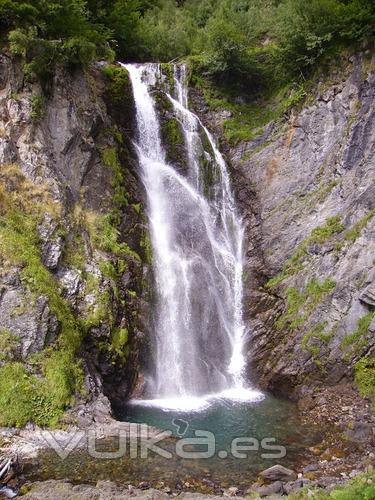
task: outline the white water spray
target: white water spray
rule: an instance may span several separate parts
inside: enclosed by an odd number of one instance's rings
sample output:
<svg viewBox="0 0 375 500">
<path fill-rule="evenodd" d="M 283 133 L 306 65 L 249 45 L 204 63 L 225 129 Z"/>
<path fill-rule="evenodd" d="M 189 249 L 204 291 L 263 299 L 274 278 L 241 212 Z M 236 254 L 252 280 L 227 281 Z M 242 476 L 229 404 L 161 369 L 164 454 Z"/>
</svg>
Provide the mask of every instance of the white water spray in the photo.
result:
<svg viewBox="0 0 375 500">
<path fill-rule="evenodd" d="M 157 294 L 155 330 L 155 371 L 150 392 L 153 398 L 147 403 L 175 408 L 196 409 L 205 406 L 211 397 L 226 397 L 236 399 L 260 399 L 260 393 L 245 388 L 244 375 L 245 360 L 243 354 L 245 329 L 242 317 L 243 227 L 235 206 L 226 164 L 210 133 L 188 108 L 188 92 L 186 82 L 186 70 L 184 66 L 174 66 L 174 91 L 167 95 L 183 133 L 185 142 L 186 170 L 183 175 L 167 162 L 161 138 L 160 125 L 152 90 L 162 77 L 159 64 L 125 65 L 131 79 L 136 108 L 138 135 L 136 146 L 147 196 Z"/>
</svg>

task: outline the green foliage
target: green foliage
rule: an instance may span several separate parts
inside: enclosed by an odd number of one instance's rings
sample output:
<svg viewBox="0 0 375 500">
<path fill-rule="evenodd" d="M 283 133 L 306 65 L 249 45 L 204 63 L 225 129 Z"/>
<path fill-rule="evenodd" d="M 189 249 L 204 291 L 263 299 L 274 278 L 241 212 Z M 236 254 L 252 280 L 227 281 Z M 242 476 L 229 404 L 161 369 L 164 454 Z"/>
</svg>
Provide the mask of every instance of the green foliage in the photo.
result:
<svg viewBox="0 0 375 500">
<path fill-rule="evenodd" d="M 36 76 L 44 80 L 52 76 L 54 65 L 58 62 L 64 64 L 68 67 L 85 66 L 95 59 L 114 60 L 114 47 L 121 58 L 131 57 L 136 53 L 137 27 L 140 16 L 144 9 L 144 3 L 137 0 L 110 0 L 105 2 L 101 1 L 69 0 L 36 0 L 32 1 L 0 0 L 0 28 L 9 33 L 10 46 L 13 54 L 24 57 L 27 73 L 32 77 Z"/>
<path fill-rule="evenodd" d="M 153 260 L 153 256 L 152 245 L 150 237 L 148 232 L 144 231 L 140 242 L 140 246 L 143 252 L 145 261 L 147 264 L 151 265 Z"/>
<path fill-rule="evenodd" d="M 287 261 L 282 270 L 278 275 L 271 279 L 265 284 L 266 288 L 271 288 L 277 286 L 285 280 L 297 273 L 305 267 L 303 262 L 308 253 L 309 246 L 316 244 L 323 244 L 344 230 L 344 227 L 338 215 L 327 219 L 324 225 L 314 228 L 308 237 L 299 244 L 295 252 Z"/>
<path fill-rule="evenodd" d="M 326 323 L 317 323 L 314 327 L 303 336 L 301 344 L 303 349 L 309 351 L 315 358 L 319 354 L 320 348 L 316 341 L 327 344 L 331 339 L 333 335 L 332 331 L 328 332 L 325 331 L 326 327 Z"/>
<path fill-rule="evenodd" d="M 31 113 L 31 117 L 34 123 L 37 123 L 41 121 L 44 115 L 45 109 L 45 98 L 42 96 L 33 96 L 30 100 L 32 109 Z"/>
<path fill-rule="evenodd" d="M 202 71 L 219 82 L 225 82 L 254 90 L 287 83 L 290 79 L 301 81 L 301 75 L 307 76 L 320 59 L 343 45 L 371 39 L 375 22 L 374 4 L 365 0 L 313 0 L 307 3 L 303 0 L 287 0 L 263 2 L 259 0 L 187 0 L 183 2 L 172 0 L 69 0 L 36 0 L 32 1 L 0 0 L 0 28 L 9 33 L 13 53 L 24 56 L 30 74 L 46 78 L 51 76 L 55 62 L 59 61 L 69 66 L 86 65 L 94 59 L 113 59 L 113 51 L 121 59 L 169 61 L 179 57 L 195 56 Z"/>
<path fill-rule="evenodd" d="M 369 396 L 375 398 L 375 357 L 367 357 L 365 358 L 361 358 L 355 365 L 355 380 L 362 395 L 365 396 Z"/>
<path fill-rule="evenodd" d="M 371 210 L 370 210 L 368 214 L 367 214 L 363 217 L 356 223 L 344 233 L 344 238 L 346 241 L 353 242 L 359 237 L 362 231 L 366 226 L 369 221 L 375 216 L 375 208 Z"/>
<path fill-rule="evenodd" d="M 0 362 L 14 359 L 16 349 L 19 344 L 19 339 L 13 333 L 6 329 L 0 329 Z"/>
<path fill-rule="evenodd" d="M 358 349 L 365 346 L 366 342 L 366 337 L 369 328 L 372 321 L 375 317 L 375 311 L 370 311 L 359 319 L 358 322 L 356 331 L 349 335 L 345 336 L 342 342 L 342 346 L 346 347 L 354 345 Z"/>
<path fill-rule="evenodd" d="M 123 206 L 127 206 L 129 202 L 125 188 L 125 181 L 124 177 L 123 170 L 118 157 L 117 150 L 115 147 L 110 147 L 102 150 L 102 158 L 104 165 L 110 168 L 112 172 L 112 176 L 111 180 L 114 191 L 113 201 L 118 218 L 120 216 L 119 211 Z"/>
<path fill-rule="evenodd" d="M 20 266 L 20 280 L 36 296 L 46 296 L 51 311 L 58 320 L 60 327 L 60 335 L 56 344 L 49 350 L 40 355 L 34 366 L 37 374 L 26 372 L 25 368 L 16 363 L 7 363 L 1 369 L 2 380 L 9 376 L 10 383 L 0 384 L 0 425 L 23 425 L 29 420 L 42 425 L 55 425 L 71 400 L 73 393 L 80 389 L 82 370 L 76 356 L 81 346 L 82 330 L 65 299 L 61 295 L 55 278 L 43 264 L 41 256 L 37 227 L 46 211 L 53 215 L 56 210 L 47 192 L 27 181 L 15 166 L 2 166 L 3 187 L 0 191 L 0 255 L 5 262 Z M 11 384 L 20 377 L 19 390 L 13 390 Z"/>
<path fill-rule="evenodd" d="M 335 289 L 336 283 L 330 278 L 328 278 L 322 282 L 314 278 L 309 281 L 303 291 L 301 292 L 294 287 L 289 287 L 286 291 L 286 309 L 283 315 L 277 320 L 276 324 L 277 328 L 282 329 L 288 326 L 290 329 L 295 330 L 304 324 L 310 315 L 322 301 L 325 297 Z"/>
<path fill-rule="evenodd" d="M 375 476 L 373 471 L 363 474 L 362 474 L 342 485 L 337 487 L 333 490 L 328 492 L 328 491 L 311 487 L 305 488 L 290 494 L 286 498 L 290 500 L 305 500 L 309 499 L 314 500 L 373 500 L 375 497 Z"/>
<path fill-rule="evenodd" d="M 162 124 L 162 134 L 164 138 L 165 143 L 167 146 L 167 159 L 172 161 L 175 159 L 178 152 L 178 147 L 184 143 L 184 138 L 178 120 L 174 118 L 170 118 L 165 120 Z"/>
<path fill-rule="evenodd" d="M 103 72 L 106 77 L 110 80 L 109 91 L 111 98 L 114 103 L 118 103 L 124 100 L 129 93 L 130 89 L 130 83 L 128 71 L 124 68 L 120 66 L 114 65 L 108 65 L 103 68 Z"/>
<path fill-rule="evenodd" d="M 52 351 L 44 353 L 44 357 L 41 361 L 42 377 L 35 375 L 28 371 L 23 364 L 16 362 L 10 362 L 0 368 L 0 375 L 2 382 L 0 390 L 0 425 L 7 426 L 23 426 L 32 421 L 38 425 L 45 426 L 53 426 L 57 424 L 67 406 L 71 402 L 72 396 L 77 387 L 81 386 L 83 379 L 82 371 L 79 364 L 74 361 L 68 351 Z"/>
<path fill-rule="evenodd" d="M 327 219 L 326 223 L 322 226 L 315 228 L 311 233 L 309 240 L 309 244 L 322 244 L 328 240 L 334 235 L 342 232 L 345 228 L 342 223 L 339 216 L 335 216 Z"/>
<path fill-rule="evenodd" d="M 109 346 L 110 352 L 121 358 L 125 359 L 127 357 L 129 350 L 127 345 L 128 341 L 129 334 L 127 328 L 118 328 L 113 331 L 112 336 L 111 343 Z"/>
<path fill-rule="evenodd" d="M 119 241 L 120 232 L 114 224 L 113 221 L 113 217 L 111 213 L 104 216 L 99 216 L 95 218 L 93 225 L 91 228 L 91 235 L 94 245 L 101 250 L 111 253 L 120 257 L 129 257 L 139 262 L 141 261 L 140 256 L 125 243 Z"/>
<path fill-rule="evenodd" d="M 365 0 L 313 0 L 309 2 L 302 0 L 283 0 L 276 2 L 229 0 L 187 0 L 181 3 L 170 0 L 158 0 L 154 7 L 146 12 L 139 25 L 140 49 L 142 58 L 166 61 L 181 57 L 194 56 L 194 60 L 199 66 L 199 71 L 213 78 L 220 83 L 227 82 L 254 90 L 284 84 L 292 79 L 303 82 L 301 75 L 306 77 L 324 56 L 335 52 L 340 46 L 371 38 L 374 32 L 375 10 L 373 3 Z M 294 97 L 297 101 L 302 98 L 303 89 Z"/>
</svg>

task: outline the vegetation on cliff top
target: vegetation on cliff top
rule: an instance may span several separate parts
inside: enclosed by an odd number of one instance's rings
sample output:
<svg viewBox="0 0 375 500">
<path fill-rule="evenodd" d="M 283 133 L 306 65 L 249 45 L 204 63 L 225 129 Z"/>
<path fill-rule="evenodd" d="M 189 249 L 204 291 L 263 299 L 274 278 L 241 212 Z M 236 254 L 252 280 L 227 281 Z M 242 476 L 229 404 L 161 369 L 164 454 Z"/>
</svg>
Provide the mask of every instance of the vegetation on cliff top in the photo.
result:
<svg viewBox="0 0 375 500">
<path fill-rule="evenodd" d="M 0 27 L 10 42 L 14 52 L 25 57 L 28 71 L 47 76 L 56 60 L 72 65 L 86 64 L 95 59 L 150 60 L 168 61 L 177 58 L 192 56 L 201 71 L 219 82 L 226 82 L 246 88 L 266 87 L 273 83 L 307 75 L 321 57 L 341 46 L 371 39 L 375 23 L 375 5 L 365 0 L 314 0 L 307 2 L 300 0 L 263 1 L 259 0 L 108 0 L 36 0 L 31 2 L 18 0 L 0 0 Z"/>
</svg>

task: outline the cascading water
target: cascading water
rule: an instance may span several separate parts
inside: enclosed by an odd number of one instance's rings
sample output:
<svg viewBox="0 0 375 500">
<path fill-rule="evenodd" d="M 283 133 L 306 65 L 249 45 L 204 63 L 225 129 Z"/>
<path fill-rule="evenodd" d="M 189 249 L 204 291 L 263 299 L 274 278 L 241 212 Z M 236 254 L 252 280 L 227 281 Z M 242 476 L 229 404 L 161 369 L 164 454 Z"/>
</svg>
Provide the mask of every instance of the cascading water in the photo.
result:
<svg viewBox="0 0 375 500">
<path fill-rule="evenodd" d="M 244 365 L 243 347 L 245 330 L 242 317 L 243 228 L 234 203 L 226 164 L 211 135 L 196 116 L 189 110 L 185 66 L 174 66 L 173 92 L 166 94 L 184 134 L 187 164 L 183 175 L 173 165 L 168 163 L 161 139 L 160 124 L 152 91 L 163 78 L 159 64 L 141 65 L 125 65 L 131 79 L 135 103 L 138 132 L 136 146 L 147 196 L 157 293 L 155 317 L 155 373 L 149 389 L 153 404 L 189 408 L 200 405 L 209 397 L 216 395 L 241 399 L 256 399 L 261 397 L 260 393 L 245 388 L 243 375 Z"/>
</svg>

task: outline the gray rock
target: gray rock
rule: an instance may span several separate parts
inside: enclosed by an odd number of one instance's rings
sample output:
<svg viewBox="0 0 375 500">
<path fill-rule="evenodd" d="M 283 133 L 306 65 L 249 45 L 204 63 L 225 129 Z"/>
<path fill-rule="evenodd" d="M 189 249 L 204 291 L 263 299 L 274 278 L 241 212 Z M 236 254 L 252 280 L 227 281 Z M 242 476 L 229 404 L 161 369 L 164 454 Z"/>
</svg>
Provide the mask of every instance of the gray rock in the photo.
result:
<svg viewBox="0 0 375 500">
<path fill-rule="evenodd" d="M 300 489 L 311 484 L 311 481 L 306 478 L 300 478 L 295 481 L 291 481 L 284 484 L 283 487 L 284 492 L 288 495 L 299 490 Z"/>
<path fill-rule="evenodd" d="M 318 464 L 310 464 L 306 466 L 302 469 L 303 474 L 304 473 L 311 472 L 314 472 L 318 470 L 319 468 Z"/>
<path fill-rule="evenodd" d="M 261 497 L 267 497 L 274 494 L 282 493 L 283 491 L 283 483 L 280 481 L 276 481 L 266 486 L 257 487 L 252 490 L 251 491 L 258 494 Z"/>
<path fill-rule="evenodd" d="M 373 427 L 370 423 L 364 422 L 354 422 L 353 427 L 345 432 L 347 438 L 354 442 L 359 443 L 374 442 L 374 434 Z"/>
<path fill-rule="evenodd" d="M 375 284 L 372 283 L 362 292 L 359 298 L 362 302 L 372 307 L 375 307 Z"/>
<path fill-rule="evenodd" d="M 235 487 L 230 487 L 224 491 L 224 496 L 230 497 L 237 496 L 239 493 L 239 488 Z"/>
<path fill-rule="evenodd" d="M 294 471 L 283 466 L 279 464 L 271 467 L 263 471 L 259 474 L 264 480 L 269 481 L 291 481 L 297 479 L 297 475 Z"/>
<path fill-rule="evenodd" d="M 41 119 L 37 123 L 32 116 L 32 97 L 44 94 L 39 83 L 26 83 L 20 62 L 0 54 L 0 165 L 12 163 L 20 172 L 9 181 L 20 184 L 8 187 L 10 191 L 25 185 L 26 210 L 33 206 L 34 200 L 47 204 L 41 215 L 38 226 L 39 250 L 49 283 L 44 294 L 33 276 L 24 279 L 22 268 L 24 264 L 6 263 L 0 277 L 0 329 L 7 330 L 14 336 L 11 352 L 1 363 L 15 359 L 23 362 L 31 354 L 40 352 L 50 345 L 54 345 L 63 329 L 59 321 L 67 321 L 65 312 L 70 311 L 85 327 L 85 368 L 91 367 L 85 378 L 93 401 L 104 401 L 106 397 L 122 399 L 130 392 L 139 372 L 138 347 L 142 340 L 138 332 L 145 331 L 147 303 L 141 296 L 141 290 L 146 290 L 150 272 L 144 271 L 142 263 L 132 262 L 116 280 L 105 279 L 100 269 L 113 259 L 109 251 L 99 251 L 90 231 L 90 220 L 107 213 L 113 209 L 114 184 L 113 173 L 103 162 L 103 151 L 117 147 L 116 135 L 121 134 L 125 146 L 121 155 L 121 165 L 125 174 L 121 187 L 134 204 L 142 206 L 144 196 L 131 146 L 131 134 L 134 111 L 130 102 L 113 107 L 107 94 L 107 82 L 99 65 L 93 65 L 88 72 L 67 72 L 61 67 L 56 68 Z M 122 209 L 120 235 L 130 248 L 140 250 L 145 231 L 145 217 L 130 204 Z M 128 330 L 131 347 L 126 369 L 119 367 L 119 358 L 100 348 L 110 341 L 111 328 L 122 326 Z M 84 320 L 93 318 L 103 304 L 103 297 L 107 298 L 104 317 L 92 325 Z M 88 403 L 90 395 L 86 404 L 102 419 L 106 418 L 106 404 L 98 404 L 96 409 Z M 91 417 L 80 407 L 82 423 L 86 425 Z M 127 300 L 127 289 L 137 291 L 139 296 Z M 76 267 L 83 268 L 81 275 Z"/>
<path fill-rule="evenodd" d="M 352 65 L 348 65 L 345 80 L 340 76 L 336 84 L 322 92 L 322 98 L 313 100 L 281 127 L 276 123 L 266 139 L 261 135 L 254 141 L 233 147 L 229 153 L 234 169 L 234 180 L 241 211 L 246 225 L 245 318 L 252 333 L 247 350 L 252 372 L 262 386 L 298 398 L 301 387 L 319 382 L 333 384 L 352 381 L 355 363 L 359 357 L 375 348 L 375 335 L 368 335 L 365 346 L 357 353 L 349 347 L 342 349 L 343 339 L 357 331 L 359 320 L 373 308 L 375 273 L 373 266 L 373 257 L 375 253 L 375 217 L 371 218 L 353 239 L 343 239 L 342 233 L 334 234 L 323 242 L 308 245 L 295 269 L 281 284 L 270 290 L 263 288 L 269 278 L 277 276 L 302 242 L 306 242 L 314 229 L 325 224 L 328 218 L 338 216 L 347 231 L 357 227 L 374 207 L 375 190 L 375 111 L 372 103 L 375 96 L 375 73 L 363 78 L 364 65 L 360 56 L 356 56 Z M 281 330 L 276 323 L 281 315 L 285 317 L 287 289 L 292 287 L 302 294 L 311 280 L 322 282 L 332 278 L 336 283 L 335 289 L 321 298 L 297 328 L 289 329 L 287 323 Z M 322 335 L 310 336 L 306 346 L 306 335 L 323 325 Z M 371 323 L 369 332 L 375 332 L 375 323 Z M 296 315 L 303 317 L 302 309 Z"/>
</svg>

